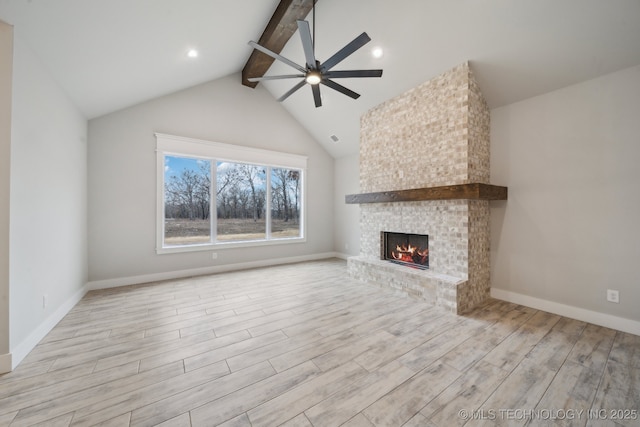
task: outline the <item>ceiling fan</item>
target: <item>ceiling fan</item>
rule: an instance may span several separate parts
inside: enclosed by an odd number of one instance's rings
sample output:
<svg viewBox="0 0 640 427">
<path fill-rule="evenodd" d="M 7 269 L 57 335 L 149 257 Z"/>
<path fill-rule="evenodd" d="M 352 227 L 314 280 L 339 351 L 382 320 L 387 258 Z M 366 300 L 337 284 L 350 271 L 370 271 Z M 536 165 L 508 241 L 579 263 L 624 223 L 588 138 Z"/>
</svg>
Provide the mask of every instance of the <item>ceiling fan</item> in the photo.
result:
<svg viewBox="0 0 640 427">
<path fill-rule="evenodd" d="M 295 78 L 304 78 L 278 99 L 279 103 L 283 101 L 306 84 L 311 86 L 316 108 L 322 106 L 319 84 L 322 84 L 354 99 L 360 98 L 359 94 L 333 81 L 332 79 L 362 77 L 382 77 L 382 69 L 333 71 L 332 68 L 370 41 L 370 38 L 365 31 L 328 59 L 321 63 L 315 56 L 315 1 L 313 8 L 314 35 L 312 39 L 309 23 L 303 20 L 297 20 L 298 29 L 300 34 L 306 62 L 304 67 L 264 47 L 253 41 L 248 42 L 250 46 L 288 65 L 297 70 L 299 74 L 268 76 L 249 78 L 248 81 L 253 82 L 268 80 Z"/>
</svg>

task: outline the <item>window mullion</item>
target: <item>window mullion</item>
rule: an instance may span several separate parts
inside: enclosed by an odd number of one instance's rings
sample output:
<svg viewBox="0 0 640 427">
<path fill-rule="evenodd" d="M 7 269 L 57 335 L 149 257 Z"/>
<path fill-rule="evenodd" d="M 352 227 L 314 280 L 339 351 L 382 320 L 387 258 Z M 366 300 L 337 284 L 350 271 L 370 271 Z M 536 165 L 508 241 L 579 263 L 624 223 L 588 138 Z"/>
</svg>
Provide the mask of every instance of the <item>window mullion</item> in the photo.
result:
<svg viewBox="0 0 640 427">
<path fill-rule="evenodd" d="M 215 243 L 217 240 L 217 163 L 216 159 L 211 159 L 210 164 L 210 208 L 210 227 L 211 243 Z"/>
<path fill-rule="evenodd" d="M 265 217 L 266 229 L 266 240 L 271 240 L 271 167 L 267 165 L 266 172 L 267 170 L 266 177 L 266 199 L 265 203 L 266 209 Z"/>
</svg>

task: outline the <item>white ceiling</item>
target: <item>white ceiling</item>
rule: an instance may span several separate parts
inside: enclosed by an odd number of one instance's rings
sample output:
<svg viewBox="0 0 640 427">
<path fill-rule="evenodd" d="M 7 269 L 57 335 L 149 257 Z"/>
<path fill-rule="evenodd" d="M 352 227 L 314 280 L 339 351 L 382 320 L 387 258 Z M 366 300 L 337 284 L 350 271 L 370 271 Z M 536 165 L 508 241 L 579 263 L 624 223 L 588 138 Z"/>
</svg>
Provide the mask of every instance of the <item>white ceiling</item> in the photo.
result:
<svg viewBox="0 0 640 427">
<path fill-rule="evenodd" d="M 318 0 L 316 12 L 316 56 L 323 61 L 365 30 L 373 40 L 333 69 L 383 68 L 385 73 L 381 79 L 341 79 L 340 83 L 362 94 L 357 101 L 322 86 L 323 107 L 315 109 L 310 89 L 305 86 L 282 104 L 335 158 L 358 152 L 359 118 L 368 109 L 468 60 L 491 108 L 515 102 L 640 63 L 640 0 Z M 241 71 L 251 51 L 247 41 L 259 39 L 279 0 L 0 0 L 0 19 L 14 25 L 17 36 L 26 42 L 73 101 L 89 119 L 159 96 Z M 281 54 L 298 63 L 305 63 L 299 38 L 296 33 Z M 296 80 L 282 80 L 263 83 L 276 99 L 295 84 Z M 267 74 L 290 74 L 293 69 L 276 62 Z M 369 52 L 374 45 L 382 47 L 385 53 L 381 59 L 373 59 Z M 200 50 L 199 59 L 188 59 L 186 53 L 191 46 Z M 334 134 L 341 140 L 336 144 L 329 138 Z"/>
</svg>

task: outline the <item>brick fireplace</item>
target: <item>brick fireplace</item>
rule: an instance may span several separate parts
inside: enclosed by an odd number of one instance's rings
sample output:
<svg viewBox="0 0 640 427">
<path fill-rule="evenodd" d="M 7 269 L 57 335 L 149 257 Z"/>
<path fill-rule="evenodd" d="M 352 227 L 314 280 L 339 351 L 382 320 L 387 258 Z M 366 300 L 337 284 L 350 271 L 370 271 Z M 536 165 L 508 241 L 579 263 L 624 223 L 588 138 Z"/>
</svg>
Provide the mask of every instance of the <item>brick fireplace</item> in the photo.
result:
<svg viewBox="0 0 640 427">
<path fill-rule="evenodd" d="M 370 110 L 361 118 L 360 165 L 360 189 L 362 193 L 383 192 L 475 183 L 489 184 L 489 110 L 467 62 Z M 489 201 L 461 198 L 452 200 L 436 200 L 365 203 L 360 205 L 361 250 L 359 255 L 348 259 L 349 274 L 356 278 L 434 303 L 456 313 L 464 313 L 489 297 Z M 383 231 L 428 235 L 429 269 L 416 269 L 381 259 L 381 235 Z"/>
</svg>

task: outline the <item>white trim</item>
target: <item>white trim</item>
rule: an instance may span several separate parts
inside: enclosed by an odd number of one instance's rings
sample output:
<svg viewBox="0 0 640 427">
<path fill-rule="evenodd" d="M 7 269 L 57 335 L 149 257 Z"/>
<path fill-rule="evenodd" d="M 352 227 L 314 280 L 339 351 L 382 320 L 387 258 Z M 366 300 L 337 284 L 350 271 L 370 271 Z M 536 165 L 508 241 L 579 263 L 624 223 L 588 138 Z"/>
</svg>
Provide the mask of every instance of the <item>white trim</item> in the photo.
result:
<svg viewBox="0 0 640 427">
<path fill-rule="evenodd" d="M 339 256 L 334 252 L 327 252 L 318 254 L 255 261 L 192 269 L 142 275 L 102 280 L 88 282 L 87 285 L 88 290 L 97 290 L 167 280 L 233 271 L 287 264 L 333 258 Z"/>
<path fill-rule="evenodd" d="M 336 252 L 335 255 L 335 257 L 340 259 L 347 260 L 348 260 L 349 257 L 354 256 L 354 255 L 347 254 L 339 252 Z"/>
<path fill-rule="evenodd" d="M 156 151 L 156 168 L 157 166 L 156 177 L 156 252 L 163 247 L 165 229 L 164 192 L 164 171 L 165 163 L 164 154 L 158 148 Z"/>
<path fill-rule="evenodd" d="M 35 347 L 69 312 L 84 296 L 88 291 L 88 287 L 85 285 L 63 304 L 42 323 L 24 340 L 13 349 L 12 368 L 15 369 L 18 365 Z"/>
<path fill-rule="evenodd" d="M 491 288 L 491 297 L 540 310 L 582 321 L 606 327 L 640 336 L 640 322 L 633 320 L 607 314 L 555 302 L 495 288 Z"/>
<path fill-rule="evenodd" d="M 216 142 L 178 136 L 159 133 L 155 133 L 157 141 L 157 150 L 167 153 L 173 153 L 179 155 L 191 155 L 195 157 L 200 157 L 204 156 L 218 160 L 236 162 L 240 162 L 265 165 L 284 168 L 306 169 L 308 157 L 294 154 Z"/>
<path fill-rule="evenodd" d="M 167 246 L 155 249 L 157 254 L 162 254 L 177 253 L 211 251 L 213 252 L 227 248 L 253 247 L 275 245 L 298 243 L 304 243 L 307 241 L 306 237 L 287 237 L 283 238 L 274 238 L 266 240 L 223 241 L 221 241 L 214 243 L 210 243 L 175 246 Z"/>
<path fill-rule="evenodd" d="M 6 354 L 1 354 L 0 357 L 0 375 L 3 374 L 7 373 L 12 371 L 12 356 L 11 352 Z"/>
</svg>

